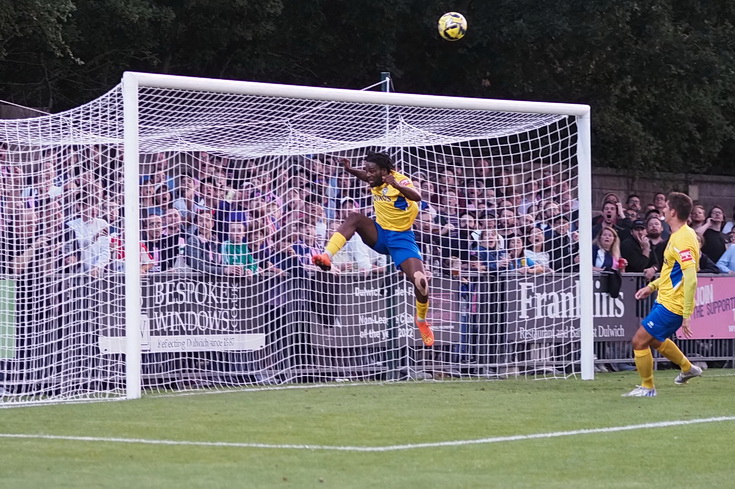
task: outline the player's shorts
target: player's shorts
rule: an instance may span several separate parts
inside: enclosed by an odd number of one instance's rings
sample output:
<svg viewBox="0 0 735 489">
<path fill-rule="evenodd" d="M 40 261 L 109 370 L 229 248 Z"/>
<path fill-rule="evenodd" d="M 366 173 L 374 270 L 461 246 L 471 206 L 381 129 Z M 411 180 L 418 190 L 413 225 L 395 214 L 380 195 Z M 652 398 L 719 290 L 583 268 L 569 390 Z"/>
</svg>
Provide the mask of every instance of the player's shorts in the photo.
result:
<svg viewBox="0 0 735 489">
<path fill-rule="evenodd" d="M 662 342 L 673 335 L 681 326 L 683 321 L 683 317 L 672 312 L 658 302 L 656 302 L 648 315 L 643 319 L 641 324 L 652 337 Z"/>
<path fill-rule="evenodd" d="M 378 236 L 376 243 L 371 247 L 377 252 L 386 255 L 391 255 L 398 269 L 407 258 L 416 258 L 422 261 L 422 257 L 416 243 L 414 233 L 411 229 L 404 231 L 392 231 L 383 229 L 377 222 L 374 222 Z"/>
</svg>

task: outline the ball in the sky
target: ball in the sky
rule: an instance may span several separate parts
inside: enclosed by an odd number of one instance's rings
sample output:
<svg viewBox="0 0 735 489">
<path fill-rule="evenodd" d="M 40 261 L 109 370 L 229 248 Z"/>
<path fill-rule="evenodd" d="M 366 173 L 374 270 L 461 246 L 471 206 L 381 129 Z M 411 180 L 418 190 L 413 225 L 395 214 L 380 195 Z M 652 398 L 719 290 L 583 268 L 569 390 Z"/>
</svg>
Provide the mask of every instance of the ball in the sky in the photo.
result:
<svg viewBox="0 0 735 489">
<path fill-rule="evenodd" d="M 464 16 L 457 12 L 448 12 L 441 16 L 438 22 L 438 30 L 441 37 L 446 40 L 451 41 L 456 41 L 462 38 L 466 34 L 467 28 L 467 22 Z"/>
</svg>

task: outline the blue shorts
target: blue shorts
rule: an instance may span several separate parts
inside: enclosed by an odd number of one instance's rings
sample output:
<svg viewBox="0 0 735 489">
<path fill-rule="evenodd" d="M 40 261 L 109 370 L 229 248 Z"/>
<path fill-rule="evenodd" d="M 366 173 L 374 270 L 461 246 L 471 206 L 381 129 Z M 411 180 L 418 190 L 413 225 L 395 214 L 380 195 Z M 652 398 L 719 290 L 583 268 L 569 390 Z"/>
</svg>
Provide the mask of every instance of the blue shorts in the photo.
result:
<svg viewBox="0 0 735 489">
<path fill-rule="evenodd" d="M 371 247 L 377 252 L 386 255 L 390 255 L 393 259 L 397 267 L 400 268 L 400 264 L 409 258 L 415 258 L 423 260 L 416 242 L 413 230 L 399 231 L 392 231 L 383 229 L 377 222 L 374 221 L 378 237 L 376 243 Z"/>
<path fill-rule="evenodd" d="M 667 309 L 661 304 L 656 302 L 648 315 L 643 319 L 641 324 L 652 337 L 662 342 L 673 335 L 681 326 L 683 321 L 683 317 L 672 312 Z"/>
</svg>

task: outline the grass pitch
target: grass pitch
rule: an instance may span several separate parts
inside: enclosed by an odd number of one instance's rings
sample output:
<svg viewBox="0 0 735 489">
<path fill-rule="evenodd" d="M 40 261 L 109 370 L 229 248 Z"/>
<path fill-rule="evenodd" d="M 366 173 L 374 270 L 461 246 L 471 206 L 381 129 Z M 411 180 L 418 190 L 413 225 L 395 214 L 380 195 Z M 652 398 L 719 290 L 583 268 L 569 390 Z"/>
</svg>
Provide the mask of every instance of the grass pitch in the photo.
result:
<svg viewBox="0 0 735 489">
<path fill-rule="evenodd" d="M 0 410 L 0 459 L 2 487 L 13 488 L 235 488 L 542 488 L 621 488 L 730 487 L 735 479 L 732 435 L 735 431 L 735 370 L 709 370 L 686 386 L 674 386 L 675 371 L 656 371 L 658 398 L 621 398 L 638 380 L 636 372 L 599 375 L 595 381 L 563 380 L 538 381 L 520 380 L 369 384 L 220 393 L 172 397 L 149 397 L 134 401 L 28 407 Z"/>
</svg>

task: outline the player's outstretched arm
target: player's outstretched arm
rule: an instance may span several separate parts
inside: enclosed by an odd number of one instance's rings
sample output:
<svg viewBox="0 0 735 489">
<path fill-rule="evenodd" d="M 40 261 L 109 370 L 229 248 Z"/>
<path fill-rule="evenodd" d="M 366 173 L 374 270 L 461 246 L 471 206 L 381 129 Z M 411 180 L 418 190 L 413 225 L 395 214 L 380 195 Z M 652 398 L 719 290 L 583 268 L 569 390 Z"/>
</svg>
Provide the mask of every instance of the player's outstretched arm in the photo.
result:
<svg viewBox="0 0 735 489">
<path fill-rule="evenodd" d="M 361 180 L 365 182 L 369 181 L 367 174 L 364 170 L 357 169 L 352 167 L 349 159 L 342 157 L 336 160 L 343 166 L 344 170 Z"/>
</svg>

